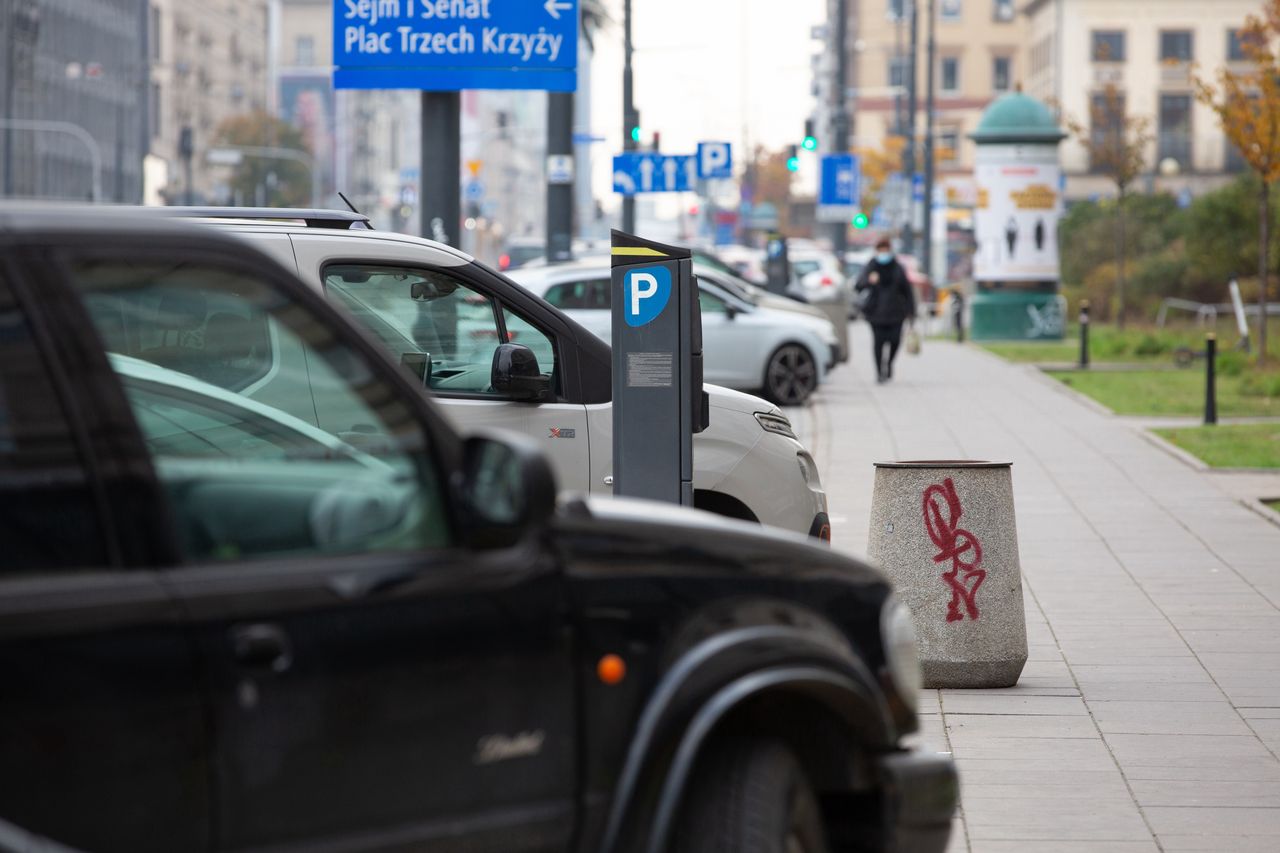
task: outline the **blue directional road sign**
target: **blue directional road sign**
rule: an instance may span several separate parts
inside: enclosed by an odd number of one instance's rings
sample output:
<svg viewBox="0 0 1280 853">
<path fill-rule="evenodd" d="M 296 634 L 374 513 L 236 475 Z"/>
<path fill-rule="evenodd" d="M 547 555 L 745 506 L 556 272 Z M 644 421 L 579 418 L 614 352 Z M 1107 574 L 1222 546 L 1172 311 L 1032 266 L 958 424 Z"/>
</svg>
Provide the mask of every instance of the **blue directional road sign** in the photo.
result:
<svg viewBox="0 0 1280 853">
<path fill-rule="evenodd" d="M 416 89 L 453 92 L 462 89 L 534 89 L 554 91 L 575 91 L 579 8 L 577 0 L 334 0 L 334 87 L 353 89 Z"/>
<path fill-rule="evenodd" d="M 697 177 L 705 179 L 720 179 L 732 177 L 732 164 L 731 143 L 725 142 L 700 142 L 697 147 L 697 160 L 698 164 Z"/>
<path fill-rule="evenodd" d="M 694 190 L 697 179 L 697 155 L 669 155 L 653 152 L 627 152 L 613 157 L 613 175 L 614 191 L 624 195 L 653 192 L 681 192 Z"/>
<path fill-rule="evenodd" d="M 852 154 L 830 154 L 822 157 L 821 164 L 821 180 L 819 204 L 825 206 L 856 207 L 860 204 L 861 188 L 861 166 L 860 157 Z"/>
</svg>

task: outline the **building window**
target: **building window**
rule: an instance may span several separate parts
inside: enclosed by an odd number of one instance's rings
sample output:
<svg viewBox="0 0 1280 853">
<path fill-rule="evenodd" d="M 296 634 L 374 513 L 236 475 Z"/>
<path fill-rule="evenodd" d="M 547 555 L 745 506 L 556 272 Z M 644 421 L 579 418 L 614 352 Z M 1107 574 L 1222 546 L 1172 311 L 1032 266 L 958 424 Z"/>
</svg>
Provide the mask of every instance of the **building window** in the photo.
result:
<svg viewBox="0 0 1280 853">
<path fill-rule="evenodd" d="M 888 72 L 888 85 L 892 87 L 905 87 L 907 84 L 907 72 L 909 68 L 909 59 L 906 57 L 891 57 L 889 61 Z"/>
<path fill-rule="evenodd" d="M 1015 5 L 1014 0 L 993 0 L 993 19 L 997 22 L 1012 22 L 1015 18 Z"/>
<path fill-rule="evenodd" d="M 941 0 L 940 7 L 940 19 L 943 21 L 956 22 L 961 20 L 962 16 L 962 0 Z"/>
<path fill-rule="evenodd" d="M 303 67 L 307 66 L 311 66 L 315 64 L 315 45 L 313 36 L 298 36 L 295 40 L 295 65 Z"/>
<path fill-rule="evenodd" d="M 1176 160 L 1183 171 L 1189 171 L 1191 163 L 1191 120 L 1192 100 L 1189 94 L 1162 94 L 1159 100 L 1158 162 L 1170 158 Z"/>
<path fill-rule="evenodd" d="M 1125 33 L 1121 31 L 1093 31 L 1092 36 L 1091 57 L 1094 62 L 1125 62 Z"/>
<path fill-rule="evenodd" d="M 1193 60 L 1193 33 L 1188 30 L 1174 30 L 1160 32 L 1160 60 L 1166 62 L 1176 62 L 1185 63 Z"/>
<path fill-rule="evenodd" d="M 994 92 L 1000 93 L 1009 91 L 1011 87 L 1011 61 L 1010 57 L 998 56 L 993 58 L 992 75 L 992 87 Z"/>
<path fill-rule="evenodd" d="M 905 18 L 908 12 L 907 5 L 907 0 L 887 0 L 887 17 L 891 20 L 900 20 Z"/>
<path fill-rule="evenodd" d="M 150 103 L 149 107 L 150 115 L 151 134 L 154 139 L 163 136 L 162 111 L 162 89 L 159 83 L 152 82 L 150 85 Z"/>
<path fill-rule="evenodd" d="M 944 163 L 954 163 L 958 161 L 959 157 L 960 135 L 958 129 L 940 129 L 936 139 L 935 153 L 938 160 Z"/>
<path fill-rule="evenodd" d="M 960 67 L 960 60 L 956 57 L 945 57 L 941 60 L 940 91 L 944 93 L 956 93 L 959 89 Z"/>
<path fill-rule="evenodd" d="M 1228 173 L 1242 173 L 1249 170 L 1249 166 L 1241 151 L 1229 137 L 1224 137 L 1225 153 L 1224 170 Z"/>
<path fill-rule="evenodd" d="M 1090 171 L 1095 173 L 1103 171 L 1114 163 L 1124 130 L 1125 112 L 1125 96 L 1120 93 L 1096 93 L 1091 96 L 1091 147 L 1093 151 L 1090 164 Z"/>
<path fill-rule="evenodd" d="M 1227 57 L 1228 61 L 1235 62 L 1247 61 L 1248 58 L 1245 49 L 1245 41 L 1241 29 L 1230 29 L 1227 34 Z"/>
<path fill-rule="evenodd" d="M 158 62 L 161 58 L 161 10 L 155 6 L 150 6 L 149 29 L 149 51 L 150 59 L 154 62 Z"/>
</svg>

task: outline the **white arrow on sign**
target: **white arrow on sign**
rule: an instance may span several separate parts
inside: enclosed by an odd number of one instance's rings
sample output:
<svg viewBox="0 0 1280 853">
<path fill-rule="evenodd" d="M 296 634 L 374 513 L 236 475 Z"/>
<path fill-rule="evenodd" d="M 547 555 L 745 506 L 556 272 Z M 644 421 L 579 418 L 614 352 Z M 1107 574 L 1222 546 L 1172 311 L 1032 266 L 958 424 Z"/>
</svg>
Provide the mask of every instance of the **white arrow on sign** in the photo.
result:
<svg viewBox="0 0 1280 853">
<path fill-rule="evenodd" d="M 697 182 L 697 161 L 696 156 L 683 157 L 683 162 L 685 169 L 686 179 L 687 185 L 691 188 L 695 187 Z"/>
<path fill-rule="evenodd" d="M 547 0 L 543 7 L 554 19 L 559 20 L 561 11 L 567 11 L 573 8 L 572 2 L 559 2 L 559 0 Z"/>
<path fill-rule="evenodd" d="M 634 193 L 636 189 L 634 181 L 628 173 L 621 171 L 615 171 L 613 175 L 613 180 L 615 187 L 621 189 L 615 191 L 620 191 L 626 194 L 630 194 Z"/>
<path fill-rule="evenodd" d="M 665 189 L 669 191 L 675 190 L 676 182 L 677 163 L 674 158 L 668 158 L 664 160 L 663 169 L 665 180 Z"/>
<path fill-rule="evenodd" d="M 653 177 L 656 166 L 650 158 L 645 158 L 639 163 L 639 168 L 641 175 L 641 187 L 642 191 L 652 191 L 653 187 Z"/>
</svg>

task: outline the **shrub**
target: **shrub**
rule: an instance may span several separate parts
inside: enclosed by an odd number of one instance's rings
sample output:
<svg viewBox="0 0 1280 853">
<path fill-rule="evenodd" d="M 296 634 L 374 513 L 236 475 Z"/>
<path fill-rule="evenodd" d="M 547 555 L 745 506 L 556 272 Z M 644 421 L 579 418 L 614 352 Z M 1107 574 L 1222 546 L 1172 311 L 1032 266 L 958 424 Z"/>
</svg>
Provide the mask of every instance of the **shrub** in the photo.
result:
<svg viewBox="0 0 1280 853">
<path fill-rule="evenodd" d="M 1134 346 L 1132 351 L 1135 355 L 1144 356 L 1154 356 L 1163 354 L 1171 350 L 1171 344 L 1169 340 L 1160 338 L 1153 334 L 1147 333 L 1142 336 Z"/>
<path fill-rule="evenodd" d="M 1240 384 L 1240 393 L 1245 396 L 1271 398 L 1280 398 L 1280 373 L 1257 371 L 1253 371 L 1246 374 Z"/>
<path fill-rule="evenodd" d="M 1238 377 L 1244 373 L 1250 362 L 1249 358 L 1244 353 L 1234 350 L 1228 350 L 1217 354 L 1216 371 L 1224 376 Z M 1270 395 L 1258 395 L 1262 396 L 1272 396 Z"/>
</svg>

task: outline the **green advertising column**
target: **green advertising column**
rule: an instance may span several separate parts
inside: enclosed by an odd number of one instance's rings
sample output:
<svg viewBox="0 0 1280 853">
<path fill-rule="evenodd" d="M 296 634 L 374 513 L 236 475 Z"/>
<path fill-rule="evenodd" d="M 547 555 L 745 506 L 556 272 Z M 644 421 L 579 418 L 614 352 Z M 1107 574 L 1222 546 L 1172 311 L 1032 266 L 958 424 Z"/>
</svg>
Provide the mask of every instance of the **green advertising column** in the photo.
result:
<svg viewBox="0 0 1280 853">
<path fill-rule="evenodd" d="M 975 340 L 1016 340 L 1061 339 L 1065 331 L 1065 302 L 1059 291 L 1058 223 L 1063 210 L 1058 145 L 1066 136 L 1043 103 L 1018 91 L 1000 97 L 987 109 L 977 129 L 970 136 L 977 144 L 975 167 L 978 203 L 975 215 L 976 252 L 974 262 L 975 293 L 971 299 L 971 337 Z"/>
</svg>

